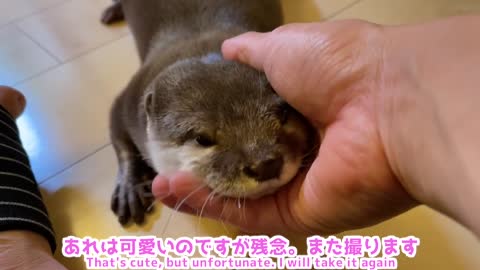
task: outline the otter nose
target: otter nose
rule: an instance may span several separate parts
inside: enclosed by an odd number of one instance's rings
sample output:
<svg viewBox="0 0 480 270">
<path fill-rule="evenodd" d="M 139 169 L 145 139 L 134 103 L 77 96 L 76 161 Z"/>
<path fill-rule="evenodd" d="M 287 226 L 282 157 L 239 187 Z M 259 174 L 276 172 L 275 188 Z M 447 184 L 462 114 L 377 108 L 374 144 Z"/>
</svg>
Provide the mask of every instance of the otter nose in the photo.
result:
<svg viewBox="0 0 480 270">
<path fill-rule="evenodd" d="M 268 180 L 279 177 L 283 166 L 283 158 L 275 158 L 273 159 L 265 160 L 255 165 L 244 168 L 244 173 L 248 176 L 253 178 L 259 182 L 267 181 Z"/>
</svg>

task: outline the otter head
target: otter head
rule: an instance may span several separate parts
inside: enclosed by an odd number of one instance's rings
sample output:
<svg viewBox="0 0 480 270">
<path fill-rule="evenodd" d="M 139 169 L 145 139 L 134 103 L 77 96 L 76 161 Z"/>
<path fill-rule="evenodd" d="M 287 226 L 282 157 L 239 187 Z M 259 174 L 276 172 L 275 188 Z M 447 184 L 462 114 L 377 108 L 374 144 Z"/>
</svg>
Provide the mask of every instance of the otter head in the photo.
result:
<svg viewBox="0 0 480 270">
<path fill-rule="evenodd" d="M 180 171 L 191 171 L 205 182 L 217 194 L 229 197 L 255 198 L 272 193 L 293 179 L 303 165 L 307 154 L 313 153 L 314 139 L 312 128 L 306 120 L 277 95 L 268 82 L 264 74 L 244 65 L 209 56 L 203 58 L 184 60 L 173 64 L 156 77 L 147 90 L 143 100 L 146 113 L 147 125 L 148 146 L 151 162 L 158 172 L 166 175 Z"/>
</svg>

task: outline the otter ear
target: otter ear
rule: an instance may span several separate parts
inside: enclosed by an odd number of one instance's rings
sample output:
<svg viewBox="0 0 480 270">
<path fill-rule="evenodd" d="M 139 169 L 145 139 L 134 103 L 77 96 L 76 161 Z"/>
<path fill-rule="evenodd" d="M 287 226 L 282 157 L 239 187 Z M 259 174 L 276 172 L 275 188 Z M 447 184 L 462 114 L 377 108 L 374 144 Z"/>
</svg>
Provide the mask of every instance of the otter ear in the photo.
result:
<svg viewBox="0 0 480 270">
<path fill-rule="evenodd" d="M 154 95 L 153 91 L 150 91 L 146 93 L 144 97 L 144 106 L 146 114 L 149 118 L 153 115 L 155 107 L 154 100 Z"/>
</svg>

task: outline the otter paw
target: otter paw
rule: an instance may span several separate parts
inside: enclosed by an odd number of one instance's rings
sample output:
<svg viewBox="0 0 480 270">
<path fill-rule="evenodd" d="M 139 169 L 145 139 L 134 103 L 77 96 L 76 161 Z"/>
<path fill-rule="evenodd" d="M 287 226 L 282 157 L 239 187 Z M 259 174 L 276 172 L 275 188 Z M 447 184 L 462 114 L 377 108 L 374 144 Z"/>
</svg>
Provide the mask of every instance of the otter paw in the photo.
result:
<svg viewBox="0 0 480 270">
<path fill-rule="evenodd" d="M 121 3 L 117 2 L 118 3 L 115 3 L 104 11 L 101 18 L 102 23 L 109 25 L 118 22 L 122 21 L 125 19 Z"/>
<path fill-rule="evenodd" d="M 144 223 L 145 219 L 145 215 L 151 211 L 153 207 L 153 197 L 151 191 L 151 181 L 145 181 L 139 184 L 134 184 L 130 181 L 125 181 L 117 183 L 111 199 L 111 210 L 115 213 L 118 218 L 119 223 L 123 226 L 133 220 L 135 224 L 140 225 Z"/>
</svg>

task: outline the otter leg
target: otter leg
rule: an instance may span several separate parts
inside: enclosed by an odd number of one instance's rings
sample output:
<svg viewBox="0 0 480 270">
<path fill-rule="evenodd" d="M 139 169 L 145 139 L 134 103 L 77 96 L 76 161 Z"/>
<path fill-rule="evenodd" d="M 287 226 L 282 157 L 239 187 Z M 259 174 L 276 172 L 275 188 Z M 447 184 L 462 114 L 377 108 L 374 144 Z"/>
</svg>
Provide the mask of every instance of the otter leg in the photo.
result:
<svg viewBox="0 0 480 270">
<path fill-rule="evenodd" d="M 113 0 L 114 3 L 104 11 L 101 17 L 101 20 L 103 24 L 109 25 L 118 22 L 122 21 L 125 19 L 122 7 L 120 0 Z"/>
<path fill-rule="evenodd" d="M 140 153 L 128 135 L 120 118 L 121 116 L 116 112 L 120 110 L 120 106 L 114 105 L 111 117 L 111 137 L 118 161 L 118 169 L 116 185 L 111 198 L 111 209 L 116 215 L 120 224 L 125 225 L 132 220 L 139 225 L 143 223 L 146 215 L 152 208 L 153 199 L 151 187 L 152 181 L 155 176 L 155 172 L 143 159 Z"/>
</svg>

